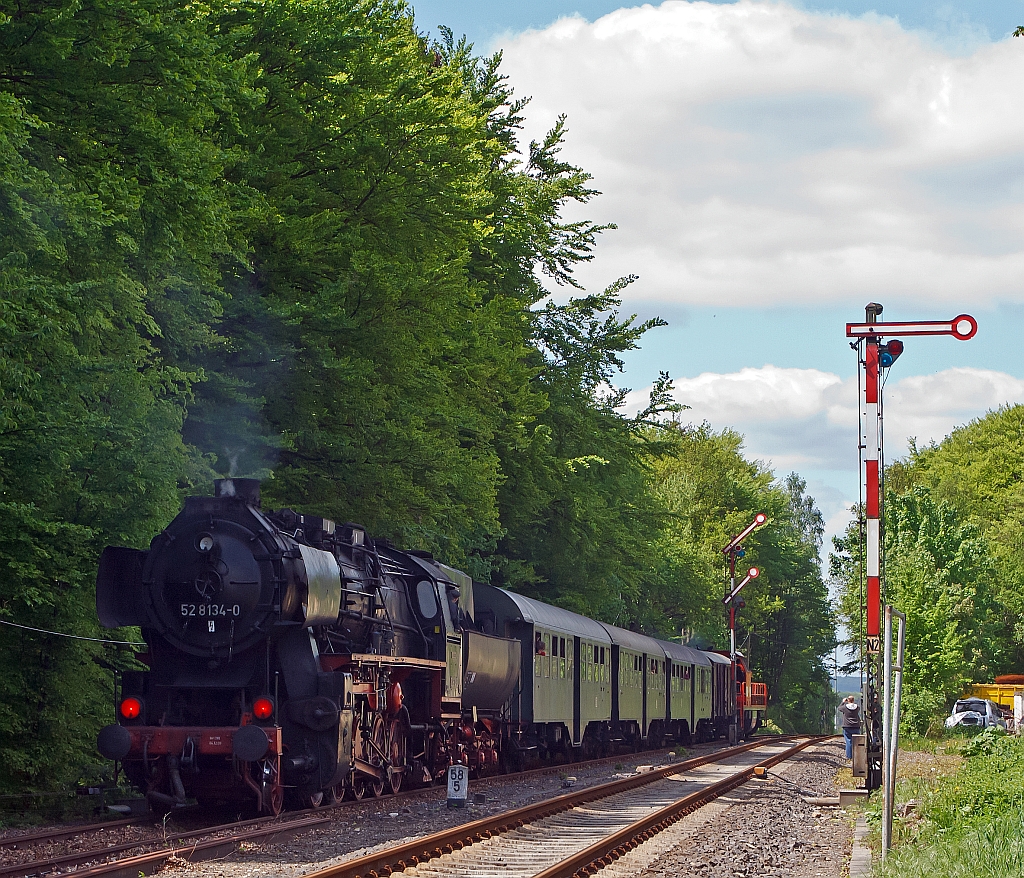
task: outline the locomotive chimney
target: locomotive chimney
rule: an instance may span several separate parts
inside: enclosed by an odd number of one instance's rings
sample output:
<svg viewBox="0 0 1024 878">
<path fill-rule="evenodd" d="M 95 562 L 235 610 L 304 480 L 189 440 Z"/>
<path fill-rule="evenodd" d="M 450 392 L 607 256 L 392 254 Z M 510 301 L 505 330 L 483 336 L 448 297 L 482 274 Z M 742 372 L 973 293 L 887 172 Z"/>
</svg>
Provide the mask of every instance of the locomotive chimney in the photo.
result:
<svg viewBox="0 0 1024 878">
<path fill-rule="evenodd" d="M 252 506 L 260 508 L 260 479 L 251 479 L 228 478 L 215 480 L 215 498 L 234 498 L 239 499 Z"/>
</svg>

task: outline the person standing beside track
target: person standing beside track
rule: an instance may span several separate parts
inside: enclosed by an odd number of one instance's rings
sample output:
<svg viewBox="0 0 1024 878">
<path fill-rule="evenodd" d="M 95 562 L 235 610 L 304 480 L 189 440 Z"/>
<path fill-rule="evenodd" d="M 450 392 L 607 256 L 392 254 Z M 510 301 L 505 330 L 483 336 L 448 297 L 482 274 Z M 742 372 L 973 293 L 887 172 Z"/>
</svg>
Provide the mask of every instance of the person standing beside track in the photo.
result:
<svg viewBox="0 0 1024 878">
<path fill-rule="evenodd" d="M 841 704 L 839 708 L 842 719 L 841 723 L 846 745 L 846 758 L 852 760 L 853 736 L 860 731 L 861 723 L 860 707 L 857 703 L 853 695 L 848 695 Z"/>
</svg>

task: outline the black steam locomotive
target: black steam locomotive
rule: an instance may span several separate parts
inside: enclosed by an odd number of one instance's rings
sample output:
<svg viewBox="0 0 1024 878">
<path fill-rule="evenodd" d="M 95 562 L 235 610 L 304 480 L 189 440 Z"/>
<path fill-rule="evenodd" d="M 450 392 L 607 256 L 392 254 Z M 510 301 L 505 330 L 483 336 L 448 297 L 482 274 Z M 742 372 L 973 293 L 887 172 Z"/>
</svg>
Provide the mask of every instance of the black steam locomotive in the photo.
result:
<svg viewBox="0 0 1024 878">
<path fill-rule="evenodd" d="M 227 479 L 216 482 L 216 497 L 188 497 L 184 509 L 145 551 L 108 546 L 100 559 L 96 607 L 104 627 L 140 626 L 149 651 L 138 656 L 150 669 L 122 674 L 117 723 L 101 729 L 97 745 L 104 756 L 119 761 L 156 810 L 197 801 L 255 804 L 261 812 L 279 813 L 286 801 L 304 807 L 440 780 L 452 763 L 461 762 L 478 774 L 518 769 L 531 759 L 597 753 L 622 743 L 632 746 L 721 735 L 736 714 L 751 731 L 766 703 L 765 692 L 722 656 L 646 638 L 478 582 L 424 553 L 397 550 L 385 540 L 371 540 L 361 527 L 285 510 L 263 511 L 256 480 Z"/>
</svg>

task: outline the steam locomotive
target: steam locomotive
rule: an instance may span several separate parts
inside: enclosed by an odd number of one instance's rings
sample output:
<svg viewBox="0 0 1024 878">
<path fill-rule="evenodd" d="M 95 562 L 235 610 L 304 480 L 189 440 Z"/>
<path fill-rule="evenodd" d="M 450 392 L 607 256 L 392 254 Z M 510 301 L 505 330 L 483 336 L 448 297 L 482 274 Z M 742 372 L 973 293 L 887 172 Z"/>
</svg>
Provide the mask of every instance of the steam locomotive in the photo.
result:
<svg viewBox="0 0 1024 878">
<path fill-rule="evenodd" d="M 170 809 L 194 798 L 202 804 L 253 805 L 261 813 L 278 814 L 286 804 L 309 807 L 440 780 L 452 763 L 464 763 L 476 774 L 519 770 L 534 760 L 598 755 L 619 746 L 632 749 L 724 735 L 736 716 L 743 735 L 755 729 L 768 701 L 764 686 L 749 681 L 741 659 L 734 667 L 728 657 L 646 637 L 481 583 L 421 552 L 399 550 L 385 540 L 371 540 L 362 527 L 285 510 L 262 510 L 257 480 L 225 479 L 216 482 L 215 497 L 188 497 L 182 510 L 146 551 L 108 546 L 101 556 L 97 585 L 97 612 L 104 627 L 139 626 L 149 650 L 137 655 L 149 670 L 123 672 L 116 700 L 117 722 L 101 729 L 97 748 L 106 758 L 117 760 L 154 809 Z"/>
</svg>

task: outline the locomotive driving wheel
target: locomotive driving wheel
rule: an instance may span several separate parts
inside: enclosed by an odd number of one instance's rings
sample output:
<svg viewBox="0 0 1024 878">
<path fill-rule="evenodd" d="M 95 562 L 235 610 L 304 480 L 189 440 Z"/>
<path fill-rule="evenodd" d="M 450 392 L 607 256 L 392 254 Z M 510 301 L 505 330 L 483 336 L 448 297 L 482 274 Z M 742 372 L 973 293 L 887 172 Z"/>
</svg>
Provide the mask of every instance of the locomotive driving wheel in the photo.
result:
<svg viewBox="0 0 1024 878">
<path fill-rule="evenodd" d="M 356 801 L 364 799 L 369 791 L 369 778 L 358 771 L 353 771 L 351 779 L 351 790 L 352 796 Z"/>
<path fill-rule="evenodd" d="M 389 755 L 389 762 L 387 771 L 390 788 L 393 793 L 398 793 L 402 786 L 407 764 L 407 739 L 404 724 L 400 719 L 395 719 L 390 722 L 388 751 Z"/>
<path fill-rule="evenodd" d="M 324 791 L 317 791 L 313 793 L 307 793 L 299 796 L 299 803 L 301 808 L 308 809 L 318 808 L 324 803 L 325 795 Z"/>
<path fill-rule="evenodd" d="M 386 774 L 387 759 L 389 751 L 387 729 L 383 718 L 380 714 L 376 714 L 373 720 L 369 743 L 368 762 Z M 371 777 L 367 779 L 374 796 L 379 796 L 383 794 L 385 779 Z"/>
</svg>

